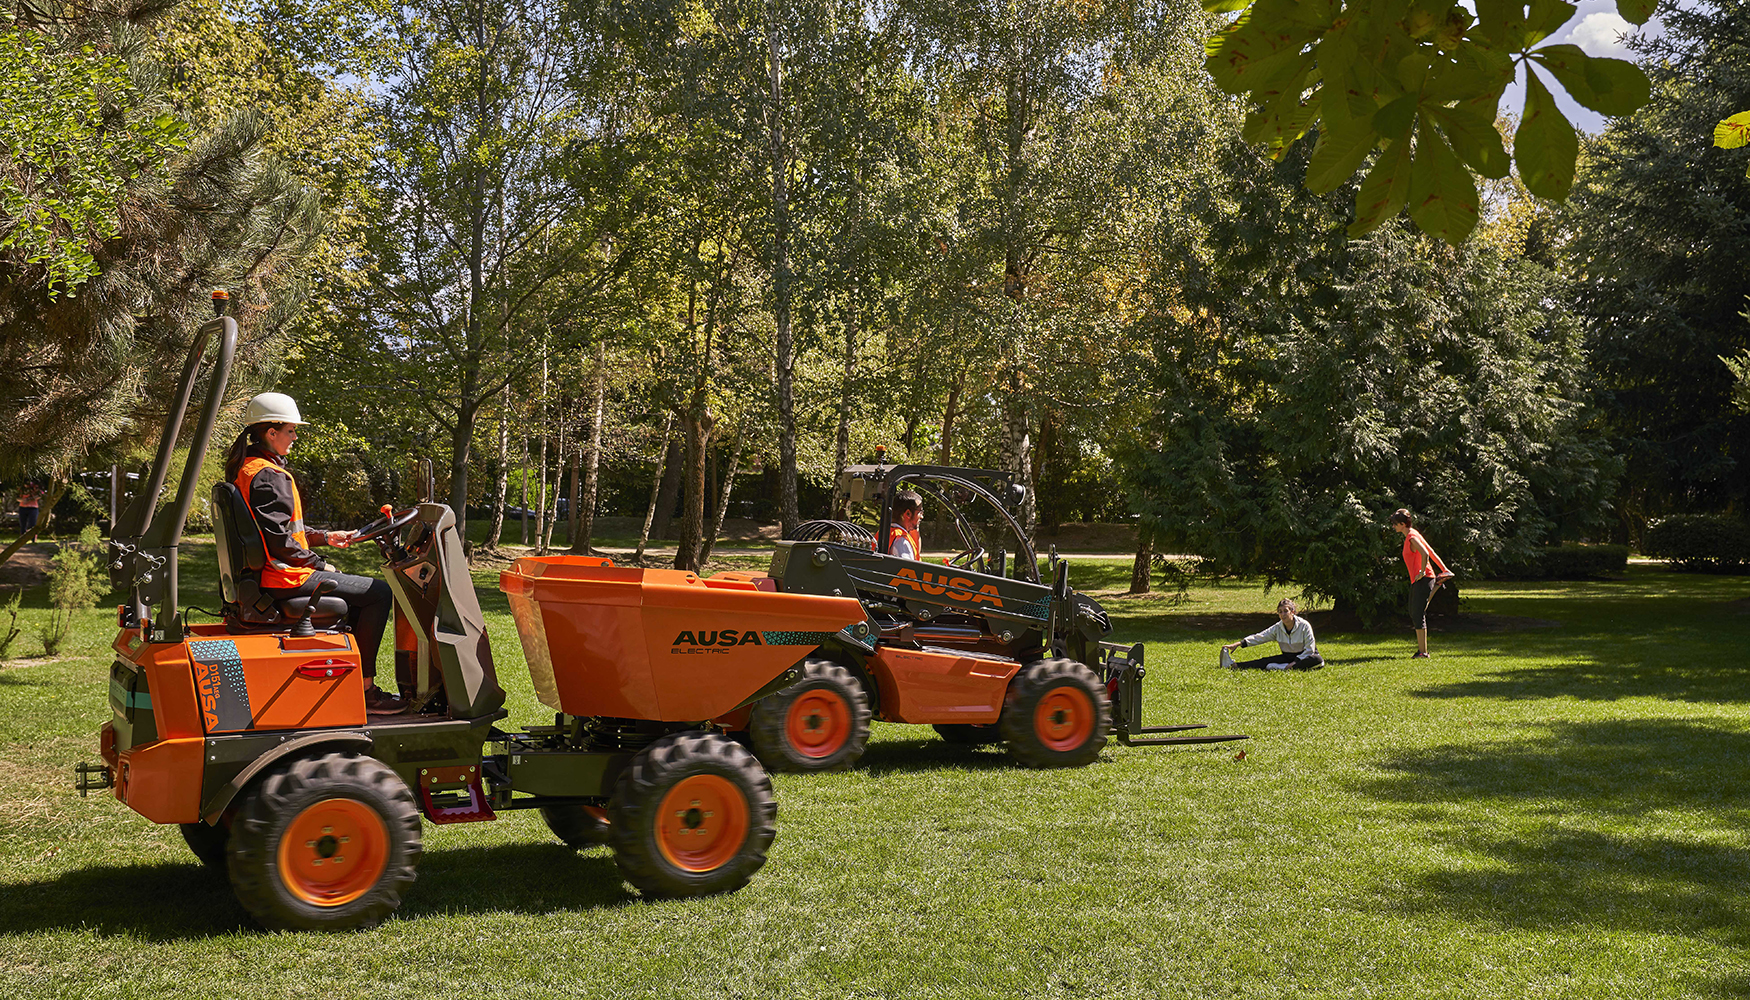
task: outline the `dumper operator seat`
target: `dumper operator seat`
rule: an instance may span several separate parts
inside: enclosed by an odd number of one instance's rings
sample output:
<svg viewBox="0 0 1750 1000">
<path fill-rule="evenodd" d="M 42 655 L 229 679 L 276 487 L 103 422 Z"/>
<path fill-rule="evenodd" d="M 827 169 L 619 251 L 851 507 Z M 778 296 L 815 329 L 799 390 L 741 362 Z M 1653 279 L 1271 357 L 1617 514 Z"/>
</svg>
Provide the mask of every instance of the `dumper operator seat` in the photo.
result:
<svg viewBox="0 0 1750 1000">
<path fill-rule="evenodd" d="M 245 499 L 233 483 L 221 482 L 214 486 L 211 497 L 222 595 L 222 613 L 228 632 L 235 634 L 285 631 L 301 620 L 309 608 L 312 596 L 276 600 L 260 589 L 260 573 L 267 563 L 266 549 Z M 343 625 L 348 609 L 346 602 L 335 596 L 319 597 L 310 622 L 315 629 L 332 629 Z"/>
</svg>

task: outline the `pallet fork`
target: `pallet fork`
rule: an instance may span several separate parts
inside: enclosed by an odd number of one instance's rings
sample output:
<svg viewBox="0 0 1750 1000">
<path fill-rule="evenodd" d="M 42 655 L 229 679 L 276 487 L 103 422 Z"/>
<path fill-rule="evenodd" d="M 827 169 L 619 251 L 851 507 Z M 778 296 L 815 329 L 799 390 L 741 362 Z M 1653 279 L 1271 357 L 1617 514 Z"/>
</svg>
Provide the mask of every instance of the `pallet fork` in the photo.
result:
<svg viewBox="0 0 1750 1000">
<path fill-rule="evenodd" d="M 1148 746 L 1210 744 L 1248 739 L 1247 734 L 1139 739 L 1142 735 L 1172 733 L 1207 728 L 1207 724 L 1193 724 L 1166 726 L 1142 726 L 1142 681 L 1146 674 L 1143 643 L 1126 646 L 1119 643 L 1101 642 L 1098 672 L 1107 685 L 1112 708 L 1112 725 L 1120 743 L 1126 746 Z"/>
</svg>

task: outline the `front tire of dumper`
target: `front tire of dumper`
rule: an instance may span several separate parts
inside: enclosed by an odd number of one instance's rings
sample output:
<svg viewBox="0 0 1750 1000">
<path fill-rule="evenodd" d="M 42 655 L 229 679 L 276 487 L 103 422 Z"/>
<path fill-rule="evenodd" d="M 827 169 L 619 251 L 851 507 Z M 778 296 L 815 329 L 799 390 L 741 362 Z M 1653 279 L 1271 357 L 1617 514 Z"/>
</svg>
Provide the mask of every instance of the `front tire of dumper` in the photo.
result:
<svg viewBox="0 0 1750 1000">
<path fill-rule="evenodd" d="M 221 868 L 226 865 L 229 830 L 227 823 L 211 825 L 204 822 L 179 824 L 181 835 L 191 851 L 202 864 L 209 867 Z"/>
<path fill-rule="evenodd" d="M 602 808 L 579 804 L 573 805 L 540 806 L 540 815 L 552 833 L 562 842 L 573 849 L 581 849 L 610 842 L 610 825 Z"/>
<path fill-rule="evenodd" d="M 1110 703 L 1106 690 L 1087 666 L 1070 659 L 1052 658 L 1029 663 L 1011 682 L 999 724 L 1011 757 L 1024 766 L 1039 768 L 1083 766 L 1095 760 L 1107 742 L 1110 723 Z"/>
<path fill-rule="evenodd" d="M 700 896 L 738 890 L 762 867 L 775 834 L 776 805 L 769 777 L 749 752 L 727 738 L 711 733 L 687 732 L 664 737 L 639 753 L 620 775 L 608 807 L 610 842 L 622 875 L 647 896 L 669 898 Z"/>
<path fill-rule="evenodd" d="M 410 789 L 394 771 L 377 760 L 348 753 L 333 753 L 278 765 L 254 786 L 233 823 L 228 868 L 237 898 L 256 921 L 268 929 L 334 931 L 373 926 L 392 914 L 413 882 L 422 851 L 421 819 Z"/>
<path fill-rule="evenodd" d="M 770 770 L 781 772 L 808 772 L 845 770 L 855 764 L 867 748 L 871 716 L 868 695 L 847 668 L 824 659 L 805 660 L 801 679 L 752 705 L 749 726 L 750 737 L 756 757 Z"/>
</svg>

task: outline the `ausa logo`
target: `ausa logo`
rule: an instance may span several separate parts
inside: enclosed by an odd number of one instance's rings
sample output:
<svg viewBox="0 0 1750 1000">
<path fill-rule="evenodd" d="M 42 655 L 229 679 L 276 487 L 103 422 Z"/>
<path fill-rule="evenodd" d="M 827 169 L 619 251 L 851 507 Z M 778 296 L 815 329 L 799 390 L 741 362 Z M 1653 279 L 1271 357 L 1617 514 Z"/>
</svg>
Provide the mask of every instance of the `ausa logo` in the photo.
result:
<svg viewBox="0 0 1750 1000">
<path fill-rule="evenodd" d="M 899 570 L 889 584 L 895 588 L 906 587 L 917 593 L 935 596 L 945 596 L 954 601 L 973 603 L 988 603 L 996 608 L 1003 608 L 1003 601 L 994 584 L 984 584 L 975 590 L 973 582 L 964 577 L 950 577 L 948 573 L 934 574 L 928 570 L 919 571 L 907 567 Z"/>
<path fill-rule="evenodd" d="M 760 632 L 753 630 L 722 629 L 716 630 L 681 631 L 673 641 L 671 652 L 679 654 L 726 654 L 729 647 L 744 645 L 764 645 Z"/>
</svg>

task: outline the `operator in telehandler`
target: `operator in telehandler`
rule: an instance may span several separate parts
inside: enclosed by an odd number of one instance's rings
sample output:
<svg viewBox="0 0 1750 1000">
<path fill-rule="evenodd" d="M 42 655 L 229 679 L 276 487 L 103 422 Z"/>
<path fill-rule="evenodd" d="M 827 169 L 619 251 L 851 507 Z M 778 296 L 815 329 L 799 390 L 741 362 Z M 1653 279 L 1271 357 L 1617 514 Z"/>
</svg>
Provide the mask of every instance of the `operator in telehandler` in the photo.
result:
<svg viewBox="0 0 1750 1000">
<path fill-rule="evenodd" d="M 894 499 L 893 512 L 894 523 L 891 528 L 887 546 L 887 555 L 917 560 L 922 558 L 920 528 L 922 516 L 922 497 L 916 491 L 901 491 Z"/>
<path fill-rule="evenodd" d="M 306 527 L 299 490 L 285 462 L 304 422 L 294 400 L 288 395 L 268 391 L 250 399 L 245 410 L 246 427 L 228 451 L 225 474 L 247 501 L 268 556 L 268 564 L 261 572 L 260 587 L 276 601 L 314 594 L 322 581 L 331 580 L 338 584 L 331 594 L 347 602 L 349 623 L 359 645 L 367 711 L 372 714 L 396 714 L 407 709 L 405 699 L 375 686 L 376 658 L 393 604 L 392 591 L 383 580 L 341 573 L 310 550 L 326 544 L 344 548 L 357 533 L 353 531 L 324 531 Z"/>
</svg>

